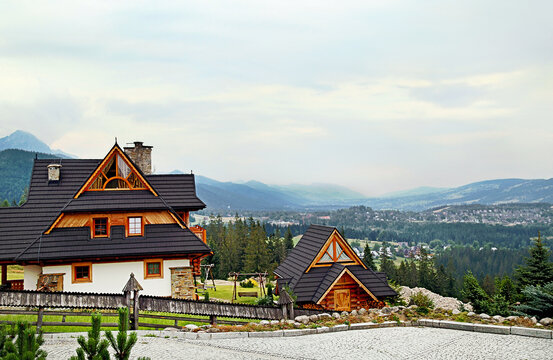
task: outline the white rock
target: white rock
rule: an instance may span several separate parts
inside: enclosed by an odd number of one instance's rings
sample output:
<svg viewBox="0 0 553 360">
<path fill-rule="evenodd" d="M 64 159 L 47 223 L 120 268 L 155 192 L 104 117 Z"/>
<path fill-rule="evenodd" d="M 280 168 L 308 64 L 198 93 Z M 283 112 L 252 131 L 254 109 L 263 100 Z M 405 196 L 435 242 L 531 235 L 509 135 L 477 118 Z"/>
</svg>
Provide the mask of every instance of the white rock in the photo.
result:
<svg viewBox="0 0 553 360">
<path fill-rule="evenodd" d="M 533 324 L 537 324 L 538 321 L 537 321 L 536 317 L 532 317 L 531 320 Z"/>
<path fill-rule="evenodd" d="M 163 331 L 174 332 L 178 331 L 178 329 L 176 328 L 170 327 L 166 327 L 168 328 L 164 328 Z"/>
<path fill-rule="evenodd" d="M 539 323 L 538 323 L 534 325 L 538 327 L 543 327 L 543 325 Z"/>
<path fill-rule="evenodd" d="M 327 320 L 332 319 L 332 316 L 330 314 L 326 313 L 321 313 L 323 314 L 319 314 L 320 321 L 321 320 Z"/>
<path fill-rule="evenodd" d="M 297 316 L 295 319 L 295 321 L 300 323 L 307 324 L 309 323 L 309 317 L 304 315 L 300 316 Z"/>
<path fill-rule="evenodd" d="M 276 325 L 280 323 L 280 321 L 276 320 L 271 320 L 270 323 L 270 325 Z"/>
<path fill-rule="evenodd" d="M 261 320 L 259 323 L 260 327 L 261 326 L 269 325 L 270 323 L 270 321 L 266 320 Z"/>
<path fill-rule="evenodd" d="M 186 330 L 187 328 L 187 331 L 193 331 L 199 328 L 197 325 L 193 324 L 187 324 L 185 327 Z"/>
<path fill-rule="evenodd" d="M 346 317 L 350 315 L 349 314 L 347 311 L 342 311 L 342 313 L 340 314 L 342 317 Z"/>
<path fill-rule="evenodd" d="M 356 310 L 352 310 L 351 313 L 352 316 L 358 316 L 358 311 Z"/>
<path fill-rule="evenodd" d="M 417 287 L 413 288 L 405 287 L 400 288 L 400 297 L 407 303 L 409 303 L 410 297 L 417 293 L 421 293 L 427 296 L 434 302 L 435 308 L 441 308 L 446 310 L 450 310 L 457 309 L 462 305 L 464 305 L 466 310 L 471 311 L 472 307 L 468 307 L 459 300 L 451 297 L 444 297 L 438 294 L 432 292 L 427 289 Z"/>
<path fill-rule="evenodd" d="M 467 316 L 471 317 L 476 315 L 476 313 L 475 313 L 471 311 L 467 313 Z"/>
<path fill-rule="evenodd" d="M 367 314 L 367 310 L 365 308 L 361 308 L 359 311 L 359 315 L 362 315 L 363 316 Z"/>
<path fill-rule="evenodd" d="M 295 321 L 293 320 L 286 320 L 286 323 L 291 325 L 295 324 Z"/>
<path fill-rule="evenodd" d="M 382 308 L 380 312 L 383 314 L 390 314 L 392 311 L 393 310 L 389 307 L 386 307 Z"/>
<path fill-rule="evenodd" d="M 509 316 L 505 319 L 508 321 L 516 321 L 518 318 L 518 316 Z"/>
<path fill-rule="evenodd" d="M 542 319 L 539 322 L 540 324 L 545 326 L 552 325 L 553 323 L 553 319 L 547 317 Z"/>
<path fill-rule="evenodd" d="M 334 319 L 338 319 L 340 318 L 340 314 L 336 312 L 335 311 L 332 315 L 332 317 L 336 318 Z"/>
<path fill-rule="evenodd" d="M 482 319 L 489 319 L 491 318 L 488 314 L 482 313 L 478 316 Z"/>
<path fill-rule="evenodd" d="M 408 306 L 408 309 L 417 309 L 418 307 L 418 306 L 413 304 L 413 305 Z"/>
<path fill-rule="evenodd" d="M 312 322 L 317 322 L 319 320 L 319 316 L 315 314 L 310 316 L 309 315 L 309 320 Z"/>
<path fill-rule="evenodd" d="M 452 311 L 452 315 L 457 315 L 461 313 L 461 311 L 457 309 L 453 309 Z"/>
<path fill-rule="evenodd" d="M 495 315 L 494 317 L 493 315 L 493 320 L 500 323 L 504 321 L 505 319 L 505 318 L 499 315 Z"/>
<path fill-rule="evenodd" d="M 302 324 L 303 323 L 295 322 L 294 323 L 295 328 L 296 327 L 300 327 Z"/>
</svg>

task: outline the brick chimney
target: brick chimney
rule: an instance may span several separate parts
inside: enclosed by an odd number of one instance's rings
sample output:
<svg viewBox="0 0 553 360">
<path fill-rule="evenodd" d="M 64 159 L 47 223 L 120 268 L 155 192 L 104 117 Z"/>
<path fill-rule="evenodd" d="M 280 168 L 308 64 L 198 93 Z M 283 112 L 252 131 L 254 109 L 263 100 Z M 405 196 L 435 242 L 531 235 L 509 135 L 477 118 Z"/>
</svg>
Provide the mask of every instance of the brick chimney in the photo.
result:
<svg viewBox="0 0 553 360">
<path fill-rule="evenodd" d="M 144 146 L 143 142 L 135 141 L 133 147 L 124 147 L 125 152 L 131 159 L 140 169 L 145 175 L 149 175 L 152 173 L 151 168 L 151 154 L 153 146 Z"/>
</svg>

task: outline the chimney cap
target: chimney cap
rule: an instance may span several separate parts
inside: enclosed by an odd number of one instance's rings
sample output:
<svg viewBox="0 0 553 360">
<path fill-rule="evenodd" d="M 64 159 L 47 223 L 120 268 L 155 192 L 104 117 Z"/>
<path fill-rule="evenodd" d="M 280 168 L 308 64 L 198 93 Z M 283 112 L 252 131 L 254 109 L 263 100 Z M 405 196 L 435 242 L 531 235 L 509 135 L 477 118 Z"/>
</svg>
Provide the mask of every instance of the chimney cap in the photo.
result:
<svg viewBox="0 0 553 360">
<path fill-rule="evenodd" d="M 47 165 L 48 168 L 60 168 L 63 166 L 60 164 L 56 164 L 55 163 Z"/>
<path fill-rule="evenodd" d="M 126 149 L 143 148 L 150 149 L 154 147 L 152 146 L 142 145 L 145 144 L 141 141 L 134 141 L 132 144 L 134 144 L 134 146 L 128 146 L 124 147 L 125 151 Z M 130 145 L 131 143 L 126 143 Z"/>
</svg>

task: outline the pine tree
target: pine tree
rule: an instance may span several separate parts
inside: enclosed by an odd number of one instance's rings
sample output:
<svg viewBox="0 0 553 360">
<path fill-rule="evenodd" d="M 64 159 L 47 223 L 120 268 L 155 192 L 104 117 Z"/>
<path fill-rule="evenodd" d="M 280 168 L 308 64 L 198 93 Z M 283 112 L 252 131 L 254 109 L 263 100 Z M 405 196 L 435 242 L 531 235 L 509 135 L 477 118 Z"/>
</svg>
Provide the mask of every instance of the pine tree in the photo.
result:
<svg viewBox="0 0 553 360">
<path fill-rule="evenodd" d="M 542 243 L 541 236 L 538 232 L 538 238 L 534 240 L 534 246 L 529 249 L 530 256 L 524 259 L 525 265 L 518 267 L 515 271 L 515 276 L 520 287 L 522 288 L 528 285 L 540 286 L 548 283 L 553 282 L 553 264 L 550 260 L 551 255 L 549 249 Z"/>
<path fill-rule="evenodd" d="M 487 311 L 489 307 L 489 297 L 487 293 L 483 290 L 478 281 L 471 271 L 468 271 L 463 279 L 463 288 L 461 294 L 473 305 L 474 311 L 478 313 Z"/>
<path fill-rule="evenodd" d="M 245 251 L 244 266 L 244 271 L 249 272 L 264 272 L 268 270 L 270 260 L 270 256 L 267 241 L 267 237 L 264 228 L 259 223 L 254 221 L 252 218 L 249 222 L 250 231 L 249 232 L 250 237 Z"/>
<path fill-rule="evenodd" d="M 373 270 L 376 270 L 376 265 L 375 265 L 369 245 L 369 243 L 367 242 L 364 249 L 363 261 L 367 267 Z"/>
<path fill-rule="evenodd" d="M 388 258 L 387 252 L 385 247 L 382 252 L 381 259 L 380 268 L 380 272 L 382 272 L 386 273 L 388 279 L 395 281 L 397 280 L 396 277 L 396 269 L 394 264 L 392 260 Z"/>
<path fill-rule="evenodd" d="M 72 360 L 109 360 L 110 356 L 108 351 L 109 343 L 106 339 L 101 340 L 100 330 L 101 324 L 101 314 L 92 314 L 91 320 L 92 324 L 92 329 L 88 331 L 88 340 L 82 335 L 78 337 L 77 341 L 80 347 L 76 349 L 77 355 L 70 358 Z"/>
<path fill-rule="evenodd" d="M 293 250 L 294 245 L 293 240 L 293 236 L 290 227 L 288 227 L 285 234 L 284 238 L 284 242 L 286 249 L 287 253 L 289 253 L 292 248 Z"/>
<path fill-rule="evenodd" d="M 131 351 L 137 340 L 137 336 L 136 332 L 132 332 L 128 337 L 127 333 L 129 326 L 129 312 L 127 308 L 119 308 L 118 311 L 119 315 L 118 332 L 117 336 L 115 338 L 110 330 L 105 331 L 105 335 L 115 352 L 115 358 L 118 360 L 129 360 Z"/>
</svg>

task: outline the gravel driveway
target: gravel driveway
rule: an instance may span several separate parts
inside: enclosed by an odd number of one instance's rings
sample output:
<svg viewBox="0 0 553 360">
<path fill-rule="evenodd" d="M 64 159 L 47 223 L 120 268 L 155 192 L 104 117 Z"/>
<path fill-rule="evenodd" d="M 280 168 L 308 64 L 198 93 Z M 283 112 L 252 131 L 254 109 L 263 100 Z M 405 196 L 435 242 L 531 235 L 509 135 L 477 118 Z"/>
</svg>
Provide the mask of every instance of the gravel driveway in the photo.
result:
<svg viewBox="0 0 553 360">
<path fill-rule="evenodd" d="M 180 359 L 333 359 L 468 359 L 553 359 L 553 340 L 547 339 L 528 338 L 519 336 L 499 335 L 432 328 L 410 327 L 398 327 L 320 334 L 297 337 L 251 338 L 202 341 L 196 340 L 181 340 L 140 336 L 137 344 L 133 350 L 133 360 L 140 356 L 148 356 L 153 360 Z M 75 353 L 76 340 L 46 340 L 43 347 L 49 354 L 48 359 L 67 359 Z"/>
</svg>

